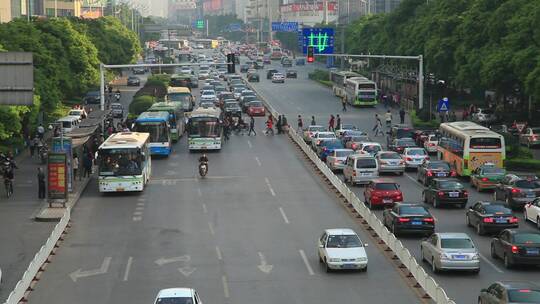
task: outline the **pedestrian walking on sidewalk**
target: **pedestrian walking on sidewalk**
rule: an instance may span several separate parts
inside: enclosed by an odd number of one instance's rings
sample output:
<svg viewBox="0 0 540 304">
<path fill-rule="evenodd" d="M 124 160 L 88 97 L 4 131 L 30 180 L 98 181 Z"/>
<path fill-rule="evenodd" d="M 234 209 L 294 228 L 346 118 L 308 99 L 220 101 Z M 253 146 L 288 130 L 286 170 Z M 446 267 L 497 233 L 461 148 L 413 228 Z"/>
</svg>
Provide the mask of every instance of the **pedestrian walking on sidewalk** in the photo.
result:
<svg viewBox="0 0 540 304">
<path fill-rule="evenodd" d="M 400 113 L 399 111 L 400 120 L 400 124 L 404 124 L 405 122 L 405 113 L 406 115 L 404 108 L 401 108 Z"/>
<path fill-rule="evenodd" d="M 38 181 L 38 197 L 39 199 L 43 199 L 45 198 L 46 188 L 45 178 L 45 174 L 42 168 L 40 167 L 38 167 L 38 171 L 37 175 Z"/>
<path fill-rule="evenodd" d="M 347 103 L 345 97 L 342 97 L 341 99 L 342 107 L 342 111 L 345 112 L 347 111 Z"/>
<path fill-rule="evenodd" d="M 312 126 L 316 125 L 316 121 L 314 116 L 312 116 L 311 120 L 311 124 Z"/>
<path fill-rule="evenodd" d="M 302 115 L 298 115 L 297 122 L 297 133 L 299 133 L 303 131 L 303 120 L 301 116 Z"/>
<path fill-rule="evenodd" d="M 92 160 L 90 156 L 88 155 L 84 155 L 83 160 L 83 178 L 88 177 L 90 177 L 92 169 Z"/>
<path fill-rule="evenodd" d="M 77 154 L 74 154 L 73 157 L 72 165 L 73 169 L 73 179 L 76 180 L 78 179 L 81 180 L 79 173 L 79 160 Z"/>
<path fill-rule="evenodd" d="M 328 131 L 335 131 L 335 125 L 334 127 L 335 122 L 335 118 L 334 115 L 330 115 L 330 119 L 328 125 Z"/>
<path fill-rule="evenodd" d="M 337 114 L 336 117 L 336 127 L 338 130 L 341 129 L 341 118 L 339 114 Z"/>
<path fill-rule="evenodd" d="M 287 119 L 285 115 L 282 115 L 282 131 L 283 133 L 287 133 L 289 129 L 289 127 Z"/>
<path fill-rule="evenodd" d="M 250 120 L 249 127 L 248 136 L 252 135 L 251 134 L 252 131 L 255 137 L 256 135 L 256 133 L 254 129 L 255 121 L 253 116 L 250 116 Z"/>
<path fill-rule="evenodd" d="M 276 133 L 281 134 L 282 134 L 282 116 L 280 115 L 279 114 L 276 126 L 278 132 Z"/>
</svg>

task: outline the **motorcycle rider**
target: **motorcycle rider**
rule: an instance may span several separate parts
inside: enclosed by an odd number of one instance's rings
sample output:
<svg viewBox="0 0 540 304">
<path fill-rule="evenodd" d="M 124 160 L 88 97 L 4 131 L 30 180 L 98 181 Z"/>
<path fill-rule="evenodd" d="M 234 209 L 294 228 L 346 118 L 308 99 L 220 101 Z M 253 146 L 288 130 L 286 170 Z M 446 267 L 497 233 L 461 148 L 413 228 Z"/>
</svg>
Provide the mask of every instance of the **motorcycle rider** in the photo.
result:
<svg viewBox="0 0 540 304">
<path fill-rule="evenodd" d="M 204 152 L 201 157 L 199 159 L 199 169 L 201 165 L 204 164 L 206 165 L 206 169 L 208 173 L 208 158 Z"/>
</svg>

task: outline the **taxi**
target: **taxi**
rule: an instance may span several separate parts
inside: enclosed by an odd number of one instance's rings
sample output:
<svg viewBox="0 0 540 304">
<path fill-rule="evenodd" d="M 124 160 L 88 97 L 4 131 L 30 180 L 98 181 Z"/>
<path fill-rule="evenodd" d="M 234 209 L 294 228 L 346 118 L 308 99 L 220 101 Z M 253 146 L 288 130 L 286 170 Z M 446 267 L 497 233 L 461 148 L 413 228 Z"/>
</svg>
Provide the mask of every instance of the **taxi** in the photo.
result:
<svg viewBox="0 0 540 304">
<path fill-rule="evenodd" d="M 506 174 L 506 169 L 496 167 L 493 163 L 486 163 L 476 168 L 472 173 L 470 179 L 471 185 L 479 191 L 490 189 L 495 189 L 496 185 L 503 179 Z"/>
</svg>

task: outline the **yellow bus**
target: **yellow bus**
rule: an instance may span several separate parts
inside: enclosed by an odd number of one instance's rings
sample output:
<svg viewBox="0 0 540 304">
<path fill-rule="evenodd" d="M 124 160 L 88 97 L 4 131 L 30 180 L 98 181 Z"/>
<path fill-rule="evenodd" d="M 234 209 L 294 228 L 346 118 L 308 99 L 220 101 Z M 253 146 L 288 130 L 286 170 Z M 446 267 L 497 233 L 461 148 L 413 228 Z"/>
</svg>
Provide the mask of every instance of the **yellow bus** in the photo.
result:
<svg viewBox="0 0 540 304">
<path fill-rule="evenodd" d="M 491 163 L 500 168 L 504 167 L 505 153 L 505 144 L 503 136 L 487 128 L 472 122 L 466 121 L 460 121 L 458 122 L 442 123 L 439 128 L 440 136 L 438 147 L 438 153 L 439 159 L 446 161 L 452 165 L 460 176 L 470 176 L 472 171 L 478 167 L 486 163 Z"/>
</svg>

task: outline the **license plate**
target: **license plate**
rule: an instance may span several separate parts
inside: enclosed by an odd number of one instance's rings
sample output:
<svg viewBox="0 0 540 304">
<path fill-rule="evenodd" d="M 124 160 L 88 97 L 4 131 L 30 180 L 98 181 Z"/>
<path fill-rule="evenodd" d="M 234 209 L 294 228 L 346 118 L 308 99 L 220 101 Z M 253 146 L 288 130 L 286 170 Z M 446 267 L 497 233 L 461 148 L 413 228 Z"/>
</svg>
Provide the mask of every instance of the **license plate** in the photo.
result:
<svg viewBox="0 0 540 304">
<path fill-rule="evenodd" d="M 444 173 L 437 173 L 437 177 L 443 177 L 447 175 Z"/>
<path fill-rule="evenodd" d="M 368 172 L 366 173 L 361 173 L 361 176 L 371 176 L 372 174 Z"/>
<path fill-rule="evenodd" d="M 529 198 L 534 198 L 535 196 L 535 194 L 533 193 L 528 193 L 526 197 Z"/>
<path fill-rule="evenodd" d="M 453 255 L 452 257 L 455 259 L 459 260 L 463 260 L 467 258 L 467 256 L 465 255 Z"/>
<path fill-rule="evenodd" d="M 496 221 L 496 223 L 507 223 L 507 219 L 503 218 L 497 218 Z"/>
<path fill-rule="evenodd" d="M 383 199 L 383 203 L 385 204 L 389 204 L 393 203 L 393 200 L 391 199 Z"/>
<path fill-rule="evenodd" d="M 449 192 L 449 197 L 459 197 L 459 192 Z"/>
<path fill-rule="evenodd" d="M 347 269 L 353 269 L 357 267 L 353 264 L 345 264 L 341 267 Z"/>
<path fill-rule="evenodd" d="M 413 220 L 412 225 L 422 225 L 422 222 L 418 221 L 414 221 Z"/>
<path fill-rule="evenodd" d="M 540 250 L 538 249 L 527 249 L 526 252 L 528 255 L 538 255 L 540 254 Z"/>
</svg>

